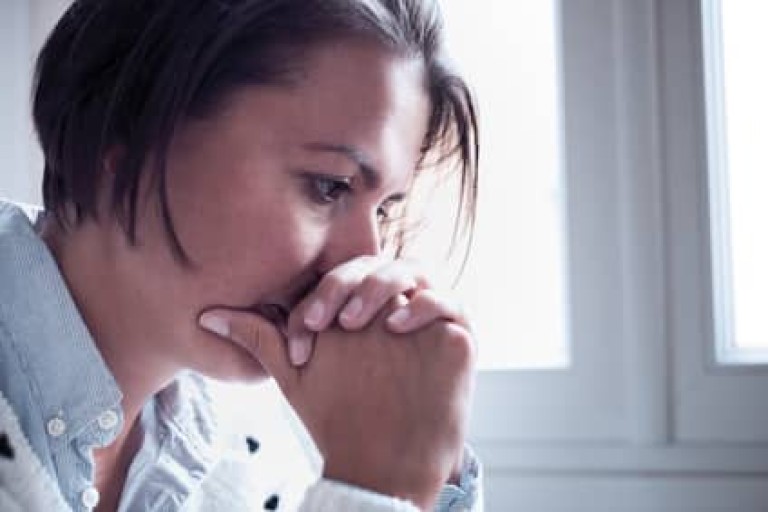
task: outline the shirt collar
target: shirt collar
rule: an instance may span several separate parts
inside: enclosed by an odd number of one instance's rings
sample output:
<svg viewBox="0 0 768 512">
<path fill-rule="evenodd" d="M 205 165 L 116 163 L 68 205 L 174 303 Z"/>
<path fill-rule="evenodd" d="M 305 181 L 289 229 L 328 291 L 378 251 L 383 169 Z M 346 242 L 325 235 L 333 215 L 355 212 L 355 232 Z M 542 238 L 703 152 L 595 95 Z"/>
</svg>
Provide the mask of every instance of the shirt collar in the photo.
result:
<svg viewBox="0 0 768 512">
<path fill-rule="evenodd" d="M 0 284 L 0 323 L 5 325 L 20 359 L 27 367 L 32 392 L 44 421 L 58 416 L 66 421 L 69 438 L 76 436 L 107 409 L 121 410 L 119 406 L 122 396 L 116 381 L 103 360 L 74 302 L 50 252 L 23 211 L 10 203 L 0 202 Z"/>
</svg>

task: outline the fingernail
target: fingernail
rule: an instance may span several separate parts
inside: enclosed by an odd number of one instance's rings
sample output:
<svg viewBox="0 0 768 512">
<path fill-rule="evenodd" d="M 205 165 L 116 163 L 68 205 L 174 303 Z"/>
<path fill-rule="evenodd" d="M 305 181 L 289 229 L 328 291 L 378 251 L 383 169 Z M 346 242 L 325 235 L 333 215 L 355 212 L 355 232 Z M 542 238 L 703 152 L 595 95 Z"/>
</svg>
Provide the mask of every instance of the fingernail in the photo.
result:
<svg viewBox="0 0 768 512">
<path fill-rule="evenodd" d="M 309 359 L 312 341 L 310 337 L 302 335 L 289 340 L 288 348 L 289 350 L 289 359 L 294 366 L 300 366 L 306 363 Z"/>
<path fill-rule="evenodd" d="M 393 312 L 388 318 L 387 320 L 391 325 L 401 327 L 405 324 L 410 317 L 411 316 L 410 312 L 407 308 L 403 307 Z"/>
<path fill-rule="evenodd" d="M 310 307 L 309 307 L 305 316 L 305 322 L 306 326 L 312 329 L 316 329 L 320 327 L 324 316 L 324 312 L 325 308 L 322 302 L 318 300 L 312 303 Z"/>
<path fill-rule="evenodd" d="M 355 319 L 361 312 L 363 308 L 363 300 L 359 297 L 354 297 L 345 307 L 341 314 L 342 317 L 349 320 Z"/>
<path fill-rule="evenodd" d="M 221 317 L 211 313 L 205 313 L 199 318 L 199 323 L 201 327 L 218 335 L 224 337 L 229 337 L 230 331 L 229 322 Z"/>
</svg>

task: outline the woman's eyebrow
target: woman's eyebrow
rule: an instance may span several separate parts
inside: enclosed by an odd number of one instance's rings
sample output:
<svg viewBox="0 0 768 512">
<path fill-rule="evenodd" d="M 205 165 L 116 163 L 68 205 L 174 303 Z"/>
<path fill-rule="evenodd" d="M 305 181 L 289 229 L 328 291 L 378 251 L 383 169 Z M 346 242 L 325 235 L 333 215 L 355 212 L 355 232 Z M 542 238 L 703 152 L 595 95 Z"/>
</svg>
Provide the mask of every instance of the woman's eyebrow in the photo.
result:
<svg viewBox="0 0 768 512">
<path fill-rule="evenodd" d="M 370 159 L 360 150 L 349 145 L 318 142 L 305 143 L 303 147 L 309 151 L 328 152 L 340 154 L 348 158 L 356 164 L 366 186 L 370 189 L 375 189 L 379 187 L 381 180 L 381 173 L 370 164 Z"/>
</svg>

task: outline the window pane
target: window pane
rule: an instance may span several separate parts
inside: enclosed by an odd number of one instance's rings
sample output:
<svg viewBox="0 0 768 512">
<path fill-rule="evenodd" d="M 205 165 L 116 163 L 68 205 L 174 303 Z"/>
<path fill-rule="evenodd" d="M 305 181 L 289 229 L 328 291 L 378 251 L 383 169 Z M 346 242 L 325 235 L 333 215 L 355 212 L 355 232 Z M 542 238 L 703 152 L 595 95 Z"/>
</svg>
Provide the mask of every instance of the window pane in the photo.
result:
<svg viewBox="0 0 768 512">
<path fill-rule="evenodd" d="M 710 185 L 714 274 L 716 287 L 715 314 L 718 326 L 718 352 L 722 362 L 768 362 L 768 326 L 764 295 L 768 289 L 768 232 L 764 227 L 768 214 L 768 159 L 765 149 L 768 139 L 768 74 L 763 63 L 765 50 L 768 46 L 768 33 L 763 25 L 768 13 L 768 3 L 754 0 L 708 0 L 704 10 L 705 44 L 710 162 Z"/>
<path fill-rule="evenodd" d="M 459 293 L 472 318 L 479 345 L 480 366 L 484 368 L 535 368 L 564 366 L 568 360 L 565 314 L 564 244 L 562 214 L 562 183 L 559 153 L 559 102 L 556 55 L 556 21 L 554 1 L 506 0 L 467 1 L 463 0 L 443 0 L 450 52 L 475 90 L 478 100 L 481 125 L 481 183 L 478 219 L 472 253 L 459 285 Z M 447 205 L 435 205 L 430 237 L 450 235 L 450 223 L 433 220 L 451 217 L 440 213 Z"/>
</svg>

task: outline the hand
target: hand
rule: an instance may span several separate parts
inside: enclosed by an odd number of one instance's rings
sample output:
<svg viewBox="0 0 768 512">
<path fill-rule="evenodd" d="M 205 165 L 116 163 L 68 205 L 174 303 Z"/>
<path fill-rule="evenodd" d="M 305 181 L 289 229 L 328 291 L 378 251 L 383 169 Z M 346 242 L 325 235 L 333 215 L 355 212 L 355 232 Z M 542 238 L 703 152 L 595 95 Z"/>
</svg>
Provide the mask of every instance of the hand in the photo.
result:
<svg viewBox="0 0 768 512">
<path fill-rule="evenodd" d="M 403 294 L 410 298 L 410 303 L 394 311 L 387 320 L 387 325 L 393 332 L 405 333 L 417 330 L 437 319 L 451 320 L 469 329 L 468 322 L 460 307 L 434 289 L 425 273 L 414 261 L 405 259 L 387 260 L 380 257 L 363 256 L 350 260 L 328 272 L 311 292 L 292 310 L 288 320 L 286 331 L 289 342 L 289 356 L 294 366 L 301 366 L 307 363 L 311 357 L 315 333 L 325 330 L 334 323 L 349 331 L 363 329 L 391 299 Z"/>
<path fill-rule="evenodd" d="M 215 314 L 228 337 L 251 353 L 274 378 L 312 436 L 325 460 L 324 476 L 390 495 L 408 499 L 424 509 L 430 508 L 462 452 L 471 389 L 474 352 L 471 337 L 465 328 L 453 321 L 437 320 L 422 328 L 406 334 L 392 333 L 385 324 L 386 318 L 397 305 L 389 304 L 364 328 L 357 332 L 349 332 L 335 325 L 320 333 L 311 365 L 301 368 L 292 367 L 285 352 L 281 334 L 269 323 L 257 315 L 236 311 L 216 311 L 205 315 Z"/>
</svg>

